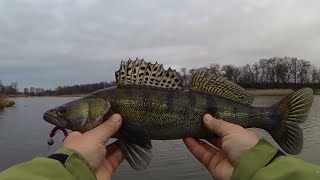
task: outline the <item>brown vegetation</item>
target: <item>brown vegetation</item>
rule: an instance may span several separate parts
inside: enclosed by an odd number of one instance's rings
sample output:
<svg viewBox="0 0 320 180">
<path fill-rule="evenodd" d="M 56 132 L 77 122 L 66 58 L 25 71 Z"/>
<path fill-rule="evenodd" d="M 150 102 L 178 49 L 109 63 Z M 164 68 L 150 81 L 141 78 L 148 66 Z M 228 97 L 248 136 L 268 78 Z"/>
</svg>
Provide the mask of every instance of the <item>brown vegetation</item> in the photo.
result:
<svg viewBox="0 0 320 180">
<path fill-rule="evenodd" d="M 295 91 L 294 89 L 250 89 L 248 90 L 247 90 L 251 95 L 256 96 L 286 96 Z M 320 95 L 320 91 L 319 89 L 315 89 L 317 90 L 314 90 L 314 95 Z"/>
<path fill-rule="evenodd" d="M 15 102 L 6 98 L 5 97 L 4 95 L 0 94 L 0 109 L 7 107 L 11 107 L 11 106 L 15 105 Z"/>
</svg>

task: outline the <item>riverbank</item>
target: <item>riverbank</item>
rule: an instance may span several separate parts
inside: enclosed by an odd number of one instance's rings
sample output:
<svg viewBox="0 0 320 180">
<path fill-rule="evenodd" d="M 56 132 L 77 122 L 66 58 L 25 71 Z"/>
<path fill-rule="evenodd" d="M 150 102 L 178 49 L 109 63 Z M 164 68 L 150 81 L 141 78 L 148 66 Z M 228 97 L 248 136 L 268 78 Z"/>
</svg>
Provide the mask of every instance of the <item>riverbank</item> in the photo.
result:
<svg viewBox="0 0 320 180">
<path fill-rule="evenodd" d="M 19 98 L 23 97 L 25 98 L 40 97 L 83 97 L 87 95 L 85 94 L 71 94 L 69 95 L 62 95 L 46 96 L 36 96 L 20 95 L 10 95 L 7 97 L 14 98 Z"/>
<path fill-rule="evenodd" d="M 6 107 L 10 107 L 15 105 L 15 102 L 9 99 L 7 99 L 4 95 L 0 95 L 0 109 L 2 109 Z"/>
<path fill-rule="evenodd" d="M 254 96 L 286 96 L 295 91 L 296 90 L 288 89 L 248 89 L 247 91 Z M 320 95 L 320 89 L 316 89 L 318 90 L 314 90 L 314 95 Z"/>
<path fill-rule="evenodd" d="M 286 96 L 295 91 L 296 90 L 288 89 L 247 89 L 247 90 L 251 95 L 256 96 Z M 83 97 L 87 95 L 88 94 L 70 94 L 68 95 L 64 95 L 46 96 L 36 96 L 18 95 L 10 95 L 7 97 L 12 98 L 19 98 L 23 97 L 27 98 L 38 97 Z M 315 91 L 314 89 L 314 95 L 320 95 L 320 89 L 316 89 Z"/>
</svg>

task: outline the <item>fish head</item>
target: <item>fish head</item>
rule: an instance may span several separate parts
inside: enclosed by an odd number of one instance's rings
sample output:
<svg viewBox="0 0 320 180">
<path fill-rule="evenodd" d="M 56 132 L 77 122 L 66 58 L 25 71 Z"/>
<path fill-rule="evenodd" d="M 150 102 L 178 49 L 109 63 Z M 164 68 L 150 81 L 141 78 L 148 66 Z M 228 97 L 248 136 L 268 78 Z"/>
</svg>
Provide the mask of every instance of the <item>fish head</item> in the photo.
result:
<svg viewBox="0 0 320 180">
<path fill-rule="evenodd" d="M 107 100 L 100 98 L 82 98 L 59 106 L 48 110 L 44 113 L 43 118 L 46 122 L 57 126 L 71 130 L 75 130 L 86 131 L 91 129 L 97 126 L 103 122 L 104 115 L 108 112 L 110 108 L 110 104 Z"/>
</svg>

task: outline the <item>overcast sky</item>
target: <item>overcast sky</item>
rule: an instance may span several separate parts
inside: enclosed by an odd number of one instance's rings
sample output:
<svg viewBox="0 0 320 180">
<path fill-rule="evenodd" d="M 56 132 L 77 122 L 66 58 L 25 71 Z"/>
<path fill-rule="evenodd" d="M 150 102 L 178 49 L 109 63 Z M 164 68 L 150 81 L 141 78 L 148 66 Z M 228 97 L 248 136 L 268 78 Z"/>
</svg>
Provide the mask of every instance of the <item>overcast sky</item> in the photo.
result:
<svg viewBox="0 0 320 180">
<path fill-rule="evenodd" d="M 33 86 L 48 88 L 53 88 L 60 85 L 70 85 L 80 83 L 88 83 L 114 80 L 114 72 L 118 69 L 120 61 L 138 57 L 154 62 L 157 61 L 173 68 L 206 66 L 213 63 L 242 65 L 248 63 L 252 63 L 262 58 L 277 56 L 290 56 L 307 59 L 320 67 L 320 1 L 282 0 L 230 0 L 226 1 L 210 0 L 182 0 L 178 1 L 166 0 L 130 0 L 126 1 L 118 0 L 45 0 L 0 0 L 0 80 L 8 84 L 12 81 L 18 81 L 20 88 Z"/>
</svg>

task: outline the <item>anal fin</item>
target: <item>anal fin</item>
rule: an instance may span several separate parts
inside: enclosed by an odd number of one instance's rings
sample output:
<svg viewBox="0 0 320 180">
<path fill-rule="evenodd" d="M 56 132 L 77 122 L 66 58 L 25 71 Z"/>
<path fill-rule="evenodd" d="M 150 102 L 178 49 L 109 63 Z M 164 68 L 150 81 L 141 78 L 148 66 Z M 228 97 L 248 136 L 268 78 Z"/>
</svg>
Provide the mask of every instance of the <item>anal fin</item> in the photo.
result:
<svg viewBox="0 0 320 180">
<path fill-rule="evenodd" d="M 122 139 L 119 142 L 121 150 L 125 157 L 125 158 L 133 169 L 138 170 L 143 170 L 147 168 L 151 162 L 152 156 L 151 148 L 149 147 L 143 147 L 133 143 L 127 142 L 127 141 Z"/>
<path fill-rule="evenodd" d="M 124 155 L 125 158 L 133 169 L 138 170 L 142 170 L 146 169 L 149 165 L 153 157 L 152 152 L 151 153 L 152 146 L 150 138 L 148 136 L 147 132 L 143 129 L 124 121 L 123 121 L 122 125 L 118 133 L 119 142 L 121 150 Z"/>
</svg>

